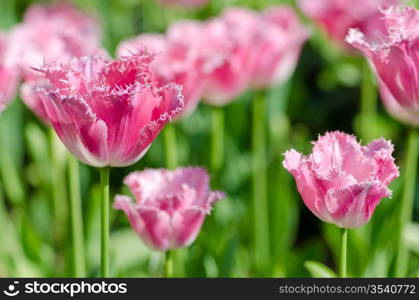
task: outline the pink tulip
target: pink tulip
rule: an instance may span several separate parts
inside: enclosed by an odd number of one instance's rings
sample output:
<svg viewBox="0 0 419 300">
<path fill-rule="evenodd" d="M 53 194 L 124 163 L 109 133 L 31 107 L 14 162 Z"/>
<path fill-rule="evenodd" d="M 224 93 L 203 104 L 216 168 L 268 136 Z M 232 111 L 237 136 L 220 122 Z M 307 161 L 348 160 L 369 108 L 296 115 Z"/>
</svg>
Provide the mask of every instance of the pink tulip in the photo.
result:
<svg viewBox="0 0 419 300">
<path fill-rule="evenodd" d="M 286 151 L 283 165 L 293 176 L 296 182 L 298 190 L 305 204 L 317 217 L 326 222 L 335 224 L 340 227 L 347 228 L 359 227 L 367 223 L 382 198 L 392 196 L 388 186 L 393 180 L 399 176 L 399 172 L 392 156 L 393 146 L 390 142 L 381 138 L 372 142 L 366 146 L 361 146 L 353 136 L 339 132 L 332 132 L 320 137 L 314 144 L 312 155 L 305 156 L 294 150 Z"/>
<path fill-rule="evenodd" d="M 203 168 L 187 167 L 169 171 L 163 169 L 157 170 L 146 170 L 142 172 L 135 172 L 130 174 L 125 178 L 124 182 L 130 189 L 136 200 L 136 204 L 132 203 L 131 198 L 119 195 L 115 197 L 114 208 L 125 212 L 133 228 L 146 244 L 154 249 L 164 251 L 188 246 L 194 242 L 202 226 L 206 215 L 209 214 L 215 202 L 224 197 L 223 193 L 219 191 L 211 191 L 209 187 L 209 176 Z"/>
<path fill-rule="evenodd" d="M 185 109 L 182 115 L 185 116 L 190 114 L 194 111 L 202 97 L 205 80 L 204 74 L 199 67 L 200 52 L 200 47 L 189 39 L 199 40 L 199 36 L 202 31 L 202 24 L 194 21 L 183 21 L 175 24 L 170 27 L 166 35 L 168 44 L 167 55 L 161 58 L 164 60 L 160 65 L 159 72 L 164 79 L 175 82 L 183 87 L 182 91 L 184 96 Z M 188 35 L 188 39 L 184 38 Z"/>
<path fill-rule="evenodd" d="M 253 86 L 257 88 L 265 88 L 270 86 L 282 84 L 289 79 L 297 64 L 303 43 L 307 40 L 309 33 L 307 29 L 301 24 L 297 16 L 292 8 L 288 6 L 277 6 L 269 9 L 262 14 L 262 21 L 255 35 L 255 41 L 253 45 L 255 52 L 254 68 L 251 80 Z"/>
<path fill-rule="evenodd" d="M 239 12 L 240 17 L 233 16 L 236 12 L 227 11 L 221 18 L 213 19 L 205 23 L 201 36 L 197 41 L 200 53 L 200 68 L 206 79 L 204 89 L 203 100 L 211 105 L 222 106 L 232 101 L 245 91 L 250 81 L 254 57 L 252 55 L 252 40 L 254 27 L 252 22 L 258 22 L 253 13 Z"/>
<path fill-rule="evenodd" d="M 331 38 L 343 47 L 347 47 L 344 41 L 347 34 L 350 28 L 359 28 L 363 31 L 369 34 L 374 34 L 382 31 L 381 16 L 380 10 L 387 8 L 392 5 L 399 3 L 399 0 L 317 0 L 299 0 L 298 3 L 302 11 L 320 25 Z"/>
<path fill-rule="evenodd" d="M 381 93 L 384 103 L 391 114 L 400 120 L 416 126 L 419 126 L 419 80 L 417 76 L 419 69 L 419 59 L 416 53 L 419 51 L 419 36 L 418 32 L 419 26 L 419 10 L 409 7 L 393 8 L 389 9 L 384 12 L 383 22 L 386 27 L 385 33 L 378 36 L 362 32 L 357 29 L 353 29 L 348 33 L 347 41 L 354 47 L 362 51 L 369 61 L 375 71 L 379 80 Z"/>
<path fill-rule="evenodd" d="M 70 151 L 74 155 L 83 162 L 96 167 L 111 166 L 126 166 L 134 163 L 144 155 L 152 142 L 165 125 L 182 110 L 183 104 L 180 88 L 174 84 L 159 85 L 152 80 L 153 76 L 150 70 L 151 57 L 141 52 L 135 55 L 124 57 L 114 61 L 110 61 L 102 57 L 85 57 L 78 59 L 74 58 L 69 64 L 50 64 L 43 67 L 41 71 L 49 81 L 51 87 L 47 89 L 38 89 L 38 93 L 44 105 L 49 120 L 60 138 Z"/>
<path fill-rule="evenodd" d="M 173 5 L 175 5 L 187 7 L 199 7 L 204 5 L 208 3 L 210 1 L 208 0 L 159 0 L 162 4 Z"/>
<path fill-rule="evenodd" d="M 12 101 L 15 95 L 17 87 L 19 80 L 19 73 L 18 69 L 9 58 L 9 39 L 7 35 L 1 32 L 0 33 L 0 113 L 4 110 L 9 102 Z"/>
<path fill-rule="evenodd" d="M 170 28 L 166 36 L 161 34 L 143 34 L 123 42 L 119 45 L 117 50 L 118 56 L 129 55 L 139 49 L 143 49 L 155 55 L 155 59 L 152 63 L 152 67 L 157 80 L 163 84 L 166 82 L 174 82 L 182 87 L 182 93 L 184 97 L 184 102 L 185 108 L 180 116 L 185 116 L 191 113 L 196 107 L 201 98 L 204 80 L 197 65 L 198 61 L 198 52 L 191 39 L 200 34 L 200 23 L 189 21 L 191 22 L 181 22 L 174 25 Z M 183 37 L 186 35 L 190 38 L 187 40 Z"/>
<path fill-rule="evenodd" d="M 41 101 L 35 92 L 38 85 L 44 87 L 45 81 L 40 73 L 33 70 L 32 67 L 38 68 L 45 63 L 56 62 L 68 63 L 74 57 L 90 56 L 105 53 L 101 48 L 100 41 L 101 37 L 99 25 L 95 18 L 91 16 L 78 11 L 74 6 L 67 3 L 57 3 L 50 5 L 34 5 L 29 8 L 24 15 L 23 22 L 15 27 L 12 31 L 12 47 L 15 52 L 23 73 L 24 84 L 21 91 L 21 97 L 28 106 L 39 117 L 46 122 L 46 113 Z"/>
</svg>

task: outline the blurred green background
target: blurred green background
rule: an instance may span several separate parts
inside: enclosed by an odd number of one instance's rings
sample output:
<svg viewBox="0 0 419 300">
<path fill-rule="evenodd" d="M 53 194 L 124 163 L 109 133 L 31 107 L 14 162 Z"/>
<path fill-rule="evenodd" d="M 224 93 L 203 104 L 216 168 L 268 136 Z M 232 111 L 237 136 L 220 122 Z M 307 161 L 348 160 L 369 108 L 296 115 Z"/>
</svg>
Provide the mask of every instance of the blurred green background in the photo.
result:
<svg viewBox="0 0 419 300">
<path fill-rule="evenodd" d="M 287 84 L 274 88 L 267 93 L 268 113 L 268 165 L 271 256 L 269 267 L 263 272 L 262 276 L 294 277 L 329 276 L 328 270 L 314 262 L 320 262 L 332 269 L 336 269 L 340 234 L 336 227 L 320 221 L 303 205 L 292 178 L 282 167 L 283 152 L 292 147 L 307 154 L 311 148 L 310 142 L 326 131 L 339 130 L 355 134 L 367 144 L 372 138 L 381 136 L 394 141 L 398 166 L 403 164 L 407 129 L 387 115 L 375 94 L 373 79 L 361 56 L 347 56 L 333 46 L 315 26 L 302 16 L 303 20 L 313 28 L 312 39 L 306 43 L 296 72 Z M 52 167 L 50 136 L 52 131 L 39 122 L 20 100 L 16 100 L 0 117 L 0 276 L 26 277 L 37 276 L 72 276 L 71 251 L 67 191 L 58 189 L 59 195 L 54 198 L 49 182 L 57 170 Z M 227 199 L 220 201 L 207 219 L 197 240 L 190 248 L 177 251 L 175 276 L 196 277 L 242 277 L 255 276 L 253 242 L 251 175 L 251 103 L 255 94 L 248 91 L 225 108 L 225 165 L 213 186 L 224 190 L 228 195 Z M 260 9 L 269 5 L 286 4 L 295 5 L 295 1 L 253 0 L 210 0 L 209 5 L 195 11 L 164 7 L 151 0 L 78 0 L 74 2 L 84 10 L 97 14 L 102 21 L 104 45 L 112 55 L 118 43 L 124 39 L 143 32 L 164 32 L 170 24 L 184 18 L 203 19 L 220 14 L 224 8 L 237 5 Z M 357 230 L 351 230 L 349 237 L 348 266 L 350 276 L 391 276 L 396 246 L 394 234 L 404 169 L 391 186 L 393 193 L 392 199 L 383 199 L 369 224 Z M 111 210 L 111 275 L 126 277 L 160 276 L 162 254 L 147 249 L 131 228 L 124 213 Z M 180 165 L 200 165 L 210 168 L 210 150 L 211 108 L 202 104 L 191 116 L 176 125 Z M 86 165 L 80 165 L 88 276 L 97 276 L 99 271 L 99 173 Z M 111 170 L 111 195 L 118 193 L 130 194 L 121 181 L 130 171 L 165 167 L 163 137 L 158 137 L 143 160 L 130 167 Z M 410 252 L 409 275 L 419 276 L 419 200 L 416 194 L 414 221 L 404 233 Z M 0 0 L 0 27 L 5 31 L 20 20 L 26 8 L 36 1 L 24 0 Z M 371 102 L 369 117 L 362 119 L 360 113 L 361 87 L 363 83 Z M 66 151 L 62 149 L 61 156 L 56 158 L 65 169 Z"/>
</svg>

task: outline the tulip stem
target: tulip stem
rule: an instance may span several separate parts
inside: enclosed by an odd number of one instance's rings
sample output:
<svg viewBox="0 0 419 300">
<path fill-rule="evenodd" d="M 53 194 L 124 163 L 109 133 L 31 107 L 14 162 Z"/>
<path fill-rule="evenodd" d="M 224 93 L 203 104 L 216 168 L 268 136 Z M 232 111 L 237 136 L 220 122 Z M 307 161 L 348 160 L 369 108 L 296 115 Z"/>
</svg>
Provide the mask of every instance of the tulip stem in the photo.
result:
<svg viewBox="0 0 419 300">
<path fill-rule="evenodd" d="M 409 134 L 407 148 L 407 156 L 405 162 L 405 180 L 403 190 L 403 196 L 399 210 L 399 217 L 397 225 L 397 242 L 398 250 L 396 255 L 395 272 L 395 277 L 405 277 L 407 274 L 409 254 L 403 236 L 405 231 L 406 225 L 411 222 L 415 196 L 415 188 L 416 182 L 419 147 L 419 136 L 418 131 L 412 128 Z"/>
<path fill-rule="evenodd" d="M 101 201 L 101 277 L 109 277 L 109 215 L 109 181 L 110 167 L 105 167 L 100 169 L 100 179 Z"/>
<path fill-rule="evenodd" d="M 264 91 L 258 91 L 253 102 L 252 147 L 253 154 L 252 156 L 253 174 L 252 178 L 253 184 L 253 200 L 254 222 L 254 240 L 255 262 L 256 272 L 260 275 L 268 266 L 270 259 L 269 228 L 268 211 L 267 186 L 266 153 L 266 108 L 265 95 Z"/>
<path fill-rule="evenodd" d="M 67 210 L 66 205 L 69 205 L 67 193 L 62 191 L 67 191 L 66 165 L 67 161 L 67 152 L 52 127 L 49 131 L 51 160 L 51 170 L 50 191 L 52 196 L 54 216 L 54 237 L 56 252 L 56 270 L 60 267 L 61 257 L 65 240 L 65 233 L 67 222 Z M 75 253 L 73 253 L 73 259 L 75 259 Z M 76 269 L 74 264 L 73 272 Z"/>
<path fill-rule="evenodd" d="M 361 134 L 362 138 L 366 140 L 372 140 L 375 136 L 375 132 L 371 132 L 371 128 L 374 128 L 370 125 L 375 123 L 376 116 L 377 94 L 377 90 L 375 85 L 373 79 L 370 68 L 367 61 L 363 60 L 362 69 L 361 102 Z"/>
<path fill-rule="evenodd" d="M 174 272 L 173 261 L 173 251 L 169 250 L 168 249 L 165 253 L 165 258 L 164 273 L 164 277 L 167 278 L 173 277 Z"/>
<path fill-rule="evenodd" d="M 224 112 L 223 108 L 219 107 L 212 107 L 212 121 L 211 144 L 211 166 L 212 174 L 214 178 L 218 178 L 220 170 L 222 169 L 224 162 Z"/>
<path fill-rule="evenodd" d="M 169 169 L 175 169 L 178 165 L 177 145 L 176 138 L 176 133 L 174 125 L 169 123 L 169 125 L 168 123 L 163 131 L 164 141 L 165 150 L 166 164 Z"/>
<path fill-rule="evenodd" d="M 82 206 L 81 202 L 80 187 L 79 166 L 79 162 L 73 156 L 69 155 L 68 163 L 69 167 L 70 200 L 71 231 L 72 235 L 73 268 L 75 278 L 76 277 L 86 277 L 85 256 L 84 238 L 83 227 Z"/>
<path fill-rule="evenodd" d="M 342 228 L 341 245 L 340 259 L 339 270 L 339 274 L 341 278 L 346 278 L 347 276 L 347 244 L 348 234 L 348 230 L 349 229 L 345 228 L 343 230 Z"/>
</svg>

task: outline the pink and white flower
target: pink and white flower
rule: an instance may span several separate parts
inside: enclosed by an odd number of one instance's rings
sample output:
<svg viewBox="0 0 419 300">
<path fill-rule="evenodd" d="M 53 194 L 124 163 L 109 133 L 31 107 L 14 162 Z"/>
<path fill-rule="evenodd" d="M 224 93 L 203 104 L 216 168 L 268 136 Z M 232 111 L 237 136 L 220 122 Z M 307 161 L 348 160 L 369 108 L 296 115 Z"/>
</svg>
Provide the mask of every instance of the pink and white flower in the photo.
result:
<svg viewBox="0 0 419 300">
<path fill-rule="evenodd" d="M 361 51 L 365 55 L 376 74 L 379 80 L 381 95 L 385 105 L 390 113 L 397 119 L 415 126 L 419 126 L 419 80 L 418 76 L 419 68 L 419 59 L 418 55 L 419 47 L 419 11 L 411 7 L 395 7 L 384 11 L 383 22 L 386 28 L 385 33 L 378 35 L 369 34 L 356 29 L 351 29 L 347 37 L 347 42 Z"/>
<path fill-rule="evenodd" d="M 219 106 L 225 105 L 237 98 L 243 92 L 247 89 L 251 78 L 253 65 L 252 44 L 253 32 L 255 28 L 252 24 L 258 21 L 253 13 L 247 13 L 239 12 L 244 18 L 237 18 L 232 14 L 237 12 L 226 11 L 223 16 L 207 21 L 204 25 L 200 38 L 195 41 L 199 44 L 200 58 L 200 69 L 206 79 L 203 95 L 203 101 L 212 105 Z"/>
<path fill-rule="evenodd" d="M 347 228 L 359 227 L 367 223 L 371 217 L 376 207 L 383 198 L 392 196 L 388 186 L 393 180 L 399 176 L 399 172 L 392 156 L 393 146 L 390 142 L 383 139 L 374 140 L 366 146 L 362 146 L 357 142 L 355 137 L 341 132 L 331 132 L 322 136 L 314 143 L 313 152 L 307 156 L 301 154 L 294 150 L 290 150 L 285 153 L 285 158 L 283 165 L 293 176 L 296 182 L 298 190 L 305 204 L 317 217 L 326 222 L 335 224 L 340 227 Z"/>
<path fill-rule="evenodd" d="M 308 30 L 301 24 L 292 8 L 288 6 L 274 6 L 261 13 L 243 8 L 231 8 L 225 11 L 221 17 L 208 23 L 207 28 L 212 29 L 202 35 L 207 41 L 201 41 L 200 45 L 205 45 L 202 51 L 207 54 L 203 56 L 203 70 L 212 70 L 204 73 L 208 77 L 204 94 L 204 99 L 211 104 L 221 105 L 233 100 L 245 90 L 251 86 L 258 89 L 284 83 L 291 75 L 297 64 L 303 44 L 309 36 Z"/>
<path fill-rule="evenodd" d="M 58 3 L 49 5 L 32 5 L 26 12 L 23 18 L 23 22 L 16 26 L 12 30 L 11 46 L 18 64 L 20 66 L 25 84 L 21 88 L 21 98 L 34 113 L 42 120 L 47 122 L 45 110 L 41 101 L 35 92 L 38 86 L 45 87 L 45 81 L 39 72 L 33 70 L 32 68 L 38 68 L 44 64 L 55 62 L 67 63 L 74 57 L 90 56 L 99 54 L 104 55 L 106 51 L 102 50 L 100 42 L 101 38 L 100 28 L 96 18 L 80 11 L 74 6 L 68 3 Z"/>
<path fill-rule="evenodd" d="M 276 6 L 268 9 L 261 14 L 261 25 L 255 33 L 255 40 L 253 44 L 255 52 L 254 68 L 251 80 L 251 84 L 257 88 L 265 88 L 271 86 L 282 84 L 287 81 L 294 71 L 300 56 L 302 46 L 309 36 L 309 31 L 299 20 L 293 9 L 288 6 Z"/>
<path fill-rule="evenodd" d="M 70 151 L 74 155 L 83 162 L 95 167 L 131 165 L 141 158 L 167 122 L 180 113 L 183 108 L 183 102 L 180 88 L 174 84 L 160 85 L 153 80 L 153 75 L 150 68 L 152 57 L 144 53 L 140 52 L 134 55 L 113 61 L 102 57 L 83 57 L 79 59 L 74 58 L 69 64 L 50 64 L 42 67 L 41 71 L 49 82 L 50 87 L 46 89 L 39 88 L 37 92 L 43 103 L 49 120 L 60 138 Z"/>
<path fill-rule="evenodd" d="M 211 191 L 209 187 L 209 177 L 205 169 L 193 167 L 186 167 L 170 171 L 162 169 L 153 170 L 151 169 L 140 172 L 131 173 L 125 178 L 124 182 L 130 189 L 135 198 L 134 204 L 129 196 L 116 195 L 115 199 L 114 208 L 125 212 L 133 228 L 145 243 L 151 248 L 162 251 L 186 247 L 194 242 L 203 224 L 205 218 L 210 212 L 214 203 L 223 198 L 224 194 L 218 191 Z"/>
</svg>

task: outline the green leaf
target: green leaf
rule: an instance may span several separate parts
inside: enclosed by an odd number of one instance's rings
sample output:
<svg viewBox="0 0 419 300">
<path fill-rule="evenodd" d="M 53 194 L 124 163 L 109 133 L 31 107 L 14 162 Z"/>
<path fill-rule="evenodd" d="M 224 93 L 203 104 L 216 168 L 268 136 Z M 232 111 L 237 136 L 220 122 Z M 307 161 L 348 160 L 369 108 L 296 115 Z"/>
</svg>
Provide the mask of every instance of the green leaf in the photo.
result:
<svg viewBox="0 0 419 300">
<path fill-rule="evenodd" d="M 409 249 L 416 254 L 419 255 L 419 238 L 418 240 L 419 232 L 419 223 L 411 223 L 407 225 L 407 226 L 404 233 L 404 238 Z"/>
<path fill-rule="evenodd" d="M 23 130 L 22 103 L 21 105 L 17 100 L 1 114 L 0 131 L 0 179 L 2 183 L 5 195 L 13 204 L 22 205 L 26 199 L 25 192 L 25 186 L 22 179 L 24 155 L 24 147 L 22 134 Z"/>
<path fill-rule="evenodd" d="M 304 265 L 308 270 L 313 277 L 316 278 L 336 278 L 338 277 L 336 273 L 332 270 L 323 264 L 318 262 L 312 261 L 305 261 Z"/>
<path fill-rule="evenodd" d="M 39 180 L 41 182 L 34 182 L 37 184 L 37 188 L 42 184 L 46 184 L 50 179 L 50 171 L 48 153 L 49 155 L 48 143 L 47 138 L 40 126 L 33 122 L 30 123 L 25 126 L 25 132 L 28 151 L 32 159 L 35 172 L 33 181 Z"/>
</svg>

